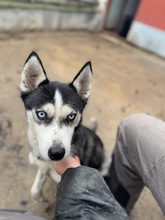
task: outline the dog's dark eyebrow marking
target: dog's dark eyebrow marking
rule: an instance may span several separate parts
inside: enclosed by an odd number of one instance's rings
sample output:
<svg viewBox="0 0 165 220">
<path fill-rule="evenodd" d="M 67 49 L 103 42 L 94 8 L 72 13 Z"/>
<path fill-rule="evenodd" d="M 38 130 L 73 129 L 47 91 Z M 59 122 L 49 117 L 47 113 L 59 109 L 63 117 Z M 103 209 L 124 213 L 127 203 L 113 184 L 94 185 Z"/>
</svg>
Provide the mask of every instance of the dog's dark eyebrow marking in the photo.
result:
<svg viewBox="0 0 165 220">
<path fill-rule="evenodd" d="M 46 104 L 46 103 L 50 103 L 54 104 L 53 95 L 54 97 L 54 92 L 50 87 L 49 83 L 47 84 L 45 84 L 39 87 L 35 90 L 25 94 L 21 94 L 21 97 L 24 103 L 26 109 L 28 110 L 37 109 L 42 108 L 40 107 Z"/>
<path fill-rule="evenodd" d="M 85 106 L 85 104 L 83 100 L 81 100 L 81 99 L 75 90 L 76 89 L 74 89 L 68 84 L 67 84 L 62 83 L 58 84 L 58 89 L 62 97 L 63 103 L 63 104 L 67 104 L 68 105 L 72 108 L 74 108 L 74 109 L 79 111 L 82 112 Z"/>
<path fill-rule="evenodd" d="M 22 92 L 21 97 L 24 103 L 26 110 L 38 109 L 40 108 L 44 105 L 48 103 L 52 103 L 54 105 L 56 104 L 54 99 L 55 91 L 58 89 L 62 97 L 63 103 L 66 104 L 67 104 L 76 110 L 82 112 L 85 106 L 85 104 L 78 95 L 76 91 L 68 84 L 62 83 L 55 81 L 54 82 L 50 82 L 46 84 L 44 84 L 40 86 L 35 90 L 28 93 L 23 93 Z"/>
</svg>

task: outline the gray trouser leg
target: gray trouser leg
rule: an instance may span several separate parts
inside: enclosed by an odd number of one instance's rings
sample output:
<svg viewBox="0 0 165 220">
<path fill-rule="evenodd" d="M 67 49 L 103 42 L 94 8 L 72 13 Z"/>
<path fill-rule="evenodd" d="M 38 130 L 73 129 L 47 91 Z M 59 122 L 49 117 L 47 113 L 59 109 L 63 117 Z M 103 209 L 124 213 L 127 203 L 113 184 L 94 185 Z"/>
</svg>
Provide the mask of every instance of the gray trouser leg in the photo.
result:
<svg viewBox="0 0 165 220">
<path fill-rule="evenodd" d="M 113 154 L 114 158 L 114 165 L 117 177 L 119 181 L 124 188 L 128 192 L 129 196 L 125 209 L 128 213 L 131 211 L 140 194 L 145 184 L 151 191 L 153 195 L 165 215 L 165 122 L 150 116 L 146 114 L 133 114 L 124 119 L 119 126 L 117 135 L 116 144 Z"/>
</svg>

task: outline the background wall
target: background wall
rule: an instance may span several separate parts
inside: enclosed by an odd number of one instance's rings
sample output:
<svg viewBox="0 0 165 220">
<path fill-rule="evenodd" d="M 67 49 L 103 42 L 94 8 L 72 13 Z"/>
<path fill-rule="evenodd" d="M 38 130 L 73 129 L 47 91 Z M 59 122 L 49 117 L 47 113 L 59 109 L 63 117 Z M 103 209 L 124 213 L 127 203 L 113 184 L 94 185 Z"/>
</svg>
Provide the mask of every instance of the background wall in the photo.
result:
<svg viewBox="0 0 165 220">
<path fill-rule="evenodd" d="M 147 50 L 155 53 L 163 57 L 165 57 L 165 1 L 163 0 L 151 0 L 153 1 L 147 0 L 142 0 L 140 5 L 133 23 L 127 37 L 127 40 L 132 43 L 142 48 L 147 49 Z"/>
<path fill-rule="evenodd" d="M 135 20 L 146 24 L 152 26 L 161 30 L 165 30 L 165 1 L 163 0 L 142 0 L 138 10 L 137 14 L 135 18 Z"/>
</svg>

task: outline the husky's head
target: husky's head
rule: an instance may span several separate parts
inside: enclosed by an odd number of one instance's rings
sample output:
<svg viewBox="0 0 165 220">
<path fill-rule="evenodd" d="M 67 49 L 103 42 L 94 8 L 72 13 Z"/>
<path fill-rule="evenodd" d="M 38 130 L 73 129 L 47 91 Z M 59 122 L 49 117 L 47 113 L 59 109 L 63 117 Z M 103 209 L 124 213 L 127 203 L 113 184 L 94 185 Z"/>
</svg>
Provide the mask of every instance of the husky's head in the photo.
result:
<svg viewBox="0 0 165 220">
<path fill-rule="evenodd" d="M 46 74 L 45 70 L 39 57 L 35 52 L 32 52 L 27 59 L 23 67 L 20 86 L 21 90 L 21 97 L 23 101 L 26 110 L 27 118 L 29 126 L 28 132 L 28 136 L 34 155 L 45 160 L 60 160 L 64 158 L 70 154 L 72 138 L 76 127 L 78 127 L 80 123 L 83 110 L 87 102 L 90 92 L 92 81 L 92 70 L 90 62 L 86 63 L 75 77 L 72 82 L 68 84 L 55 81 L 49 81 Z"/>
</svg>

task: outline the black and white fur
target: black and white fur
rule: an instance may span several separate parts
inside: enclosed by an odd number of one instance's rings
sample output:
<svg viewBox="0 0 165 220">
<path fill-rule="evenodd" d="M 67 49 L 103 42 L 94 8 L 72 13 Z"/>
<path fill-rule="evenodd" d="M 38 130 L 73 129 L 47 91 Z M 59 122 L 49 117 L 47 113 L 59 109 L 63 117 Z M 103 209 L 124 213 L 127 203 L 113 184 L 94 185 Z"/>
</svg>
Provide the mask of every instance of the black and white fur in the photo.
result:
<svg viewBox="0 0 165 220">
<path fill-rule="evenodd" d="M 42 195 L 42 188 L 48 174 L 57 182 L 60 182 L 60 177 L 52 167 L 51 160 L 55 161 L 63 159 L 70 155 L 78 155 L 82 165 L 86 165 L 98 169 L 104 176 L 108 170 L 110 161 L 109 157 L 105 152 L 101 141 L 94 131 L 81 125 L 83 111 L 89 97 L 92 81 L 92 70 L 91 63 L 87 62 L 81 69 L 75 77 L 72 82 L 68 84 L 55 81 L 49 81 L 42 63 L 38 55 L 34 52 L 32 52 L 27 59 L 25 63 L 22 71 L 20 87 L 21 91 L 21 97 L 25 107 L 28 124 L 28 137 L 31 148 L 31 151 L 29 155 L 29 159 L 32 164 L 36 164 L 38 167 L 38 171 L 34 182 L 31 189 L 32 195 L 39 201 L 43 202 L 45 201 Z"/>
</svg>

